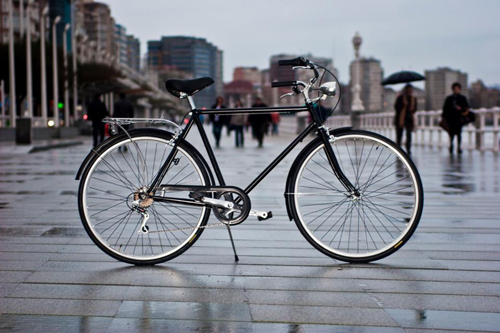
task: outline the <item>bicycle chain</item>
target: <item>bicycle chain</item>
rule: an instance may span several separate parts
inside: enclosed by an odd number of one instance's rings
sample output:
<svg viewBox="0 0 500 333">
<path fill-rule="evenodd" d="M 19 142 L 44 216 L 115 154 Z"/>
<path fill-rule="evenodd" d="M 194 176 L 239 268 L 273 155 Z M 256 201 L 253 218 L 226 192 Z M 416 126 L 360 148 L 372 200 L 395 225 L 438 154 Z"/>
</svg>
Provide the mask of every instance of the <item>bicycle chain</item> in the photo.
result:
<svg viewBox="0 0 500 333">
<path fill-rule="evenodd" d="M 223 225 L 227 225 L 227 224 L 223 222 L 218 222 L 220 223 L 213 224 L 197 227 L 191 227 L 172 229 L 167 229 L 152 231 L 148 231 L 148 233 L 156 233 L 169 232 L 184 231 L 198 229 L 204 229 L 217 227 Z"/>
</svg>

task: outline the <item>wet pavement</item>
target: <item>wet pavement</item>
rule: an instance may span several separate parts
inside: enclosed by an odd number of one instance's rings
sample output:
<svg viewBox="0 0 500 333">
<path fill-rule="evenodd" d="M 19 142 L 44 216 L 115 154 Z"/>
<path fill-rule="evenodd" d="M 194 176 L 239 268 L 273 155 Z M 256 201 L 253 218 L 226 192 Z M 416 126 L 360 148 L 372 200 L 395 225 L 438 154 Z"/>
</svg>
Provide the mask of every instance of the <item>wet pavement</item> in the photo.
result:
<svg viewBox="0 0 500 333">
<path fill-rule="evenodd" d="M 136 267 L 119 262 L 102 253 L 87 236 L 79 219 L 76 198 L 79 183 L 73 179 L 79 165 L 89 151 L 90 140 L 83 138 L 84 145 L 28 154 L 30 147 L 18 147 L 2 143 L 0 149 L 0 331 L 40 332 L 55 331 L 110 331 L 289 332 L 353 332 L 500 331 L 500 157 L 489 152 L 465 151 L 463 155 L 450 157 L 446 150 L 415 147 L 413 157 L 421 173 L 425 191 L 425 205 L 423 217 L 414 236 L 398 253 L 375 263 L 354 265 L 337 262 L 319 253 L 303 238 L 293 222 L 288 221 L 283 195 L 286 176 L 299 147 L 251 194 L 252 207 L 259 210 L 273 210 L 274 218 L 260 222 L 252 217 L 232 229 L 240 259 L 235 264 L 226 230 L 222 228 L 207 229 L 197 243 L 180 257 L 155 267 Z M 216 151 L 228 184 L 245 187 L 284 147 L 291 137 L 287 135 L 268 139 L 263 150 L 248 136 L 245 149 L 233 149 L 233 138 L 223 137 L 222 147 Z M 193 136 L 191 141 L 198 146 L 199 140 Z M 209 223 L 217 222 L 212 216 Z"/>
</svg>

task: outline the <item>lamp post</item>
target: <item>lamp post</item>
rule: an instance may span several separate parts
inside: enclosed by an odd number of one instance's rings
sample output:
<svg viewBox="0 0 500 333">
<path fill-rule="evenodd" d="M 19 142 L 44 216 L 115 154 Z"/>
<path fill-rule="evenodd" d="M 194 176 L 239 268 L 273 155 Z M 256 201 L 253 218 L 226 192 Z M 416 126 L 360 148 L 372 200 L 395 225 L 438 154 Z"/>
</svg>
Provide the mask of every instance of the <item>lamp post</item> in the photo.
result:
<svg viewBox="0 0 500 333">
<path fill-rule="evenodd" d="M 354 47 L 356 60 L 355 65 L 355 74 L 353 79 L 355 80 L 354 84 L 352 89 L 353 97 L 351 108 L 352 111 L 364 111 L 364 107 L 362 101 L 360 97 L 361 88 L 360 83 L 360 73 L 359 54 L 359 50 L 362 42 L 362 38 L 357 31 L 354 37 L 353 36 L 352 42 Z"/>
<path fill-rule="evenodd" d="M 28 0 L 26 11 L 26 19 L 27 23 L 26 30 L 26 51 L 27 55 L 26 59 L 27 71 L 27 93 L 28 113 L 28 117 L 31 118 L 33 117 L 33 104 L 32 81 L 32 66 L 31 43 L 31 6 L 35 0 Z M 21 4 L 22 7 L 22 1 Z"/>
<path fill-rule="evenodd" d="M 64 97 L 65 123 L 65 127 L 69 127 L 70 125 L 69 104 L 69 88 L 68 75 L 67 42 L 67 34 L 68 30 L 72 27 L 69 23 L 65 25 L 63 36 L 63 44 L 64 66 Z"/>
<path fill-rule="evenodd" d="M 19 3 L 19 26 L 20 30 L 19 31 L 20 35 L 20 39 L 22 40 L 24 36 L 24 0 L 20 0 Z"/>
<path fill-rule="evenodd" d="M 42 12 L 42 17 L 41 15 L 40 21 L 41 49 L 40 47 L 41 53 L 41 100 L 42 122 L 45 125 L 47 125 L 47 114 L 48 116 L 47 107 L 47 91 L 46 68 L 46 64 L 45 39 L 46 35 L 45 31 L 46 25 L 46 18 L 48 14 L 49 9 L 47 5 Z"/>
<path fill-rule="evenodd" d="M 52 26 L 52 40 L 53 62 L 53 101 L 54 121 L 54 127 L 59 127 L 59 116 L 58 103 L 59 99 L 58 84 L 58 79 L 57 56 L 57 49 L 56 28 L 58 23 L 59 23 L 62 17 L 58 16 L 54 20 Z"/>
<path fill-rule="evenodd" d="M 73 119 L 76 120 L 77 118 L 78 90 L 77 92 L 77 67 L 78 49 L 76 44 L 77 40 L 76 35 L 76 14 L 75 1 L 71 1 L 73 2 L 72 12 L 72 27 L 71 31 L 72 35 L 72 56 L 73 84 Z"/>
<path fill-rule="evenodd" d="M 14 32 L 13 13 L 14 9 L 13 4 L 13 0 L 9 0 L 9 64 L 10 86 L 10 107 L 11 127 L 15 127 L 16 123 L 16 100 L 15 77 L 15 71 L 14 48 Z"/>
</svg>

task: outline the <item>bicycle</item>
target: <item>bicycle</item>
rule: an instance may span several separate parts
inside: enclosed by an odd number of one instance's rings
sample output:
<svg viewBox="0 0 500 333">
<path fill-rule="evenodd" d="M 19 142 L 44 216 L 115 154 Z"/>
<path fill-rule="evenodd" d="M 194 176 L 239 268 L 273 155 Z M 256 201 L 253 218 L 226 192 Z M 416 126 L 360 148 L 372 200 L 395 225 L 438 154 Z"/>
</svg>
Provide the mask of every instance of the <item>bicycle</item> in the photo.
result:
<svg viewBox="0 0 500 333">
<path fill-rule="evenodd" d="M 336 82 L 328 82 L 316 87 L 320 67 L 308 60 L 301 57 L 278 62 L 282 66 L 312 70 L 315 76 L 308 82 L 294 81 L 272 83 L 272 87 L 292 87 L 292 92 L 286 95 L 303 94 L 305 106 L 198 110 L 191 96 L 214 83 L 211 78 L 188 80 L 170 80 L 166 82 L 166 90 L 178 98 L 187 100 L 191 109 L 187 123 L 183 127 L 164 119 L 106 119 L 112 126 L 122 128 L 121 133 L 111 137 L 90 152 L 79 169 L 75 179 L 80 180 L 78 199 L 79 212 L 86 231 L 96 245 L 113 258 L 135 265 L 157 264 L 177 257 L 195 243 L 205 228 L 226 225 L 237 261 L 238 260 L 230 227 L 241 223 L 253 215 L 262 221 L 272 217 L 272 212 L 252 210 L 249 194 L 299 143 L 312 133 L 316 136 L 298 155 L 289 171 L 284 193 L 289 220 L 293 220 L 306 240 L 319 251 L 335 259 L 348 262 L 368 262 L 381 259 L 400 249 L 413 234 L 419 222 L 423 207 L 423 190 L 419 173 L 409 156 L 394 143 L 380 134 L 349 128 L 327 129 L 315 105 L 322 99 L 336 95 Z M 226 184 L 200 119 L 201 115 L 246 113 L 295 112 L 308 111 L 313 121 L 244 189 Z M 211 163 L 211 167 L 196 148 L 185 139 L 193 125 L 197 127 Z M 131 123 L 154 123 L 169 124 L 176 127 L 175 132 L 153 128 L 124 130 L 123 125 Z M 207 225 L 211 210 L 219 222 L 215 224 Z M 318 98 L 309 97 L 312 92 L 318 92 Z"/>
</svg>

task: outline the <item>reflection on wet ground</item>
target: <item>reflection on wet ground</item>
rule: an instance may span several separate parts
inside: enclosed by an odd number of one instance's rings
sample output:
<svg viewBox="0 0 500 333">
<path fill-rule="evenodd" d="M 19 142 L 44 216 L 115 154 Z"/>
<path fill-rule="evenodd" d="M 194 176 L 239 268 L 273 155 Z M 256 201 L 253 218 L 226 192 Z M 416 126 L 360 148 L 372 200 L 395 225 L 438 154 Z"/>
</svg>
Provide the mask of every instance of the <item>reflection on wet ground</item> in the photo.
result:
<svg viewBox="0 0 500 333">
<path fill-rule="evenodd" d="M 433 330 L 454 331 L 500 331 L 500 232 L 498 199 L 500 164 L 498 154 L 463 151 L 464 155 L 450 157 L 446 151 L 415 147 L 412 156 L 422 175 L 426 198 L 423 218 L 415 234 L 404 248 L 392 256 L 376 263 L 355 265 L 336 262 L 324 256 L 307 243 L 287 216 L 283 198 L 284 183 L 294 156 L 289 156 L 251 196 L 253 208 L 274 211 L 273 219 L 261 222 L 251 219 L 232 229 L 241 261 L 235 264 L 226 230 L 217 228 L 207 229 L 197 243 L 183 255 L 170 262 L 154 267 L 135 267 L 118 262 L 104 254 L 91 242 L 81 224 L 76 202 L 78 183 L 74 179 L 76 171 L 89 150 L 88 145 L 29 155 L 25 153 L 2 155 L 0 169 L 0 331 L 45 332 L 53 331 L 138 332 L 152 331 L 185 332 L 401 332 Z M 245 149 L 232 149 L 233 138 L 228 138 L 216 152 L 228 183 L 243 187 L 275 157 L 289 139 L 282 137 L 268 139 L 262 151 L 248 136 Z M 232 163 L 236 153 L 244 153 L 239 164 Z M 401 169 L 401 165 L 395 164 L 394 173 Z"/>
</svg>

